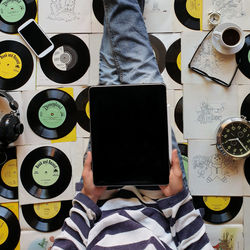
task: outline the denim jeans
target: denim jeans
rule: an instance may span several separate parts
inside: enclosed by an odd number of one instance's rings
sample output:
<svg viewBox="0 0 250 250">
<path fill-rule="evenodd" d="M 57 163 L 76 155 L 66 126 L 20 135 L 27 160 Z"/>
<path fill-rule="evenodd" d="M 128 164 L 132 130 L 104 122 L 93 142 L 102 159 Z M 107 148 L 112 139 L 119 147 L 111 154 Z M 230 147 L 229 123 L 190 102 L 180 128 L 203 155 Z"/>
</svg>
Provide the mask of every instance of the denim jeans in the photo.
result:
<svg viewBox="0 0 250 250">
<path fill-rule="evenodd" d="M 102 85 L 124 84 L 157 83 L 163 83 L 163 79 L 159 71 L 152 47 L 151 46 L 143 18 L 142 13 L 144 5 L 144 0 L 103 0 L 105 16 L 104 25 L 104 30 L 100 52 L 99 77 L 99 83 Z M 178 150 L 178 155 L 183 175 L 184 186 L 187 188 L 187 182 L 181 155 L 175 136 L 172 129 L 172 148 Z M 89 149 L 91 147 L 89 143 Z"/>
</svg>

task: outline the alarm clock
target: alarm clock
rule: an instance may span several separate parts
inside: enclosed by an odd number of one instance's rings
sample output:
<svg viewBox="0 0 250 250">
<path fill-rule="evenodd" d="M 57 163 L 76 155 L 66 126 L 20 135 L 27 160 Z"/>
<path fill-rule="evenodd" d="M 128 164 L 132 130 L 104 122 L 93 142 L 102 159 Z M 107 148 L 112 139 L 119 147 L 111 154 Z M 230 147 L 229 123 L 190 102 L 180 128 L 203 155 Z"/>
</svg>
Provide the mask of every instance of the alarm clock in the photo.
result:
<svg viewBox="0 0 250 250">
<path fill-rule="evenodd" d="M 237 118 L 229 118 L 221 122 L 221 123 L 217 132 L 217 140 L 216 145 L 218 150 L 224 155 L 232 157 L 236 159 L 240 159 L 248 157 L 250 154 L 250 122 L 246 120 L 245 116 L 241 118 L 235 117 Z"/>
</svg>

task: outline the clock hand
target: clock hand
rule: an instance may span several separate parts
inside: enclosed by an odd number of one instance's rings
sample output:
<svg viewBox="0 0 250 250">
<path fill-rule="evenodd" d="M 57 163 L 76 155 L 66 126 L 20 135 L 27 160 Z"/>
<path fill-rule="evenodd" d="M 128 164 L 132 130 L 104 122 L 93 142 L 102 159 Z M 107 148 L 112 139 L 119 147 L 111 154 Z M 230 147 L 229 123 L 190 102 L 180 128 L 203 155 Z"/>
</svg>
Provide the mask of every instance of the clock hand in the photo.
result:
<svg viewBox="0 0 250 250">
<path fill-rule="evenodd" d="M 237 140 L 244 149 L 246 152 L 247 150 L 243 144 L 238 137 Z"/>
</svg>

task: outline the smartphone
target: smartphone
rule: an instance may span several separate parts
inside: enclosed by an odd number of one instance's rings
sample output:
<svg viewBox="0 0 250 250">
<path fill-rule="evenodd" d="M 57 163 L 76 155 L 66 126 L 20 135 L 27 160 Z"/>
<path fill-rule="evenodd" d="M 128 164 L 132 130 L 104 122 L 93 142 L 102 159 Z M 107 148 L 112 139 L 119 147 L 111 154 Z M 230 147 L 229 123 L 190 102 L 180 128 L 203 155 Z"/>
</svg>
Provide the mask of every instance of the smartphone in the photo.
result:
<svg viewBox="0 0 250 250">
<path fill-rule="evenodd" d="M 53 50 L 54 46 L 52 42 L 49 38 L 35 21 L 34 19 L 29 19 L 18 28 L 18 32 L 24 40 L 29 46 L 39 59 L 40 58 L 41 58 L 47 55 L 47 54 Z"/>
</svg>

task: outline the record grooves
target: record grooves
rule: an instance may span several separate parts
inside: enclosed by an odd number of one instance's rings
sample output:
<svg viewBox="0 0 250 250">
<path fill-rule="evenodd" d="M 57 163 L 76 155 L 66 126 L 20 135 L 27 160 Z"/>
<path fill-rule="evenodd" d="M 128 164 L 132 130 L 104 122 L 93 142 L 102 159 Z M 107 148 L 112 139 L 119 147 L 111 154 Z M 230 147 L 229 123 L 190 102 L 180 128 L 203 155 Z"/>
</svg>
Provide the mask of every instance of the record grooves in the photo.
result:
<svg viewBox="0 0 250 250">
<path fill-rule="evenodd" d="M 250 79 L 250 69 L 249 71 L 250 65 L 250 35 L 247 35 L 245 38 L 245 43 L 242 49 L 237 53 L 236 54 L 236 61 L 239 66 L 240 71 L 249 79 Z"/>
<path fill-rule="evenodd" d="M 77 121 L 82 128 L 88 132 L 90 132 L 90 120 L 86 113 L 87 105 L 89 102 L 89 94 L 88 96 L 89 87 L 87 87 L 78 95 L 76 99 L 77 115 Z"/>
<path fill-rule="evenodd" d="M 218 224 L 224 223 L 229 221 L 233 219 L 239 212 L 242 206 L 243 201 L 243 197 L 226 197 L 227 199 L 229 198 L 230 200 L 228 204 L 224 206 L 222 206 L 223 209 L 214 210 L 209 208 L 206 204 L 205 202 L 206 196 L 202 197 L 203 196 L 193 196 L 193 199 L 194 205 L 196 209 L 203 208 L 205 213 L 203 217 L 204 220 L 211 223 Z"/>
<path fill-rule="evenodd" d="M 194 17 L 189 14 L 187 10 L 186 5 L 187 0 L 175 0 L 174 5 L 175 12 L 177 19 L 186 27 L 195 30 L 200 30 L 200 19 Z"/>
<path fill-rule="evenodd" d="M 166 56 L 166 69 L 171 78 L 176 82 L 180 84 L 182 84 L 181 81 L 181 71 L 178 66 L 177 64 L 177 60 L 179 55 L 181 52 L 181 39 L 179 39 L 170 45 L 170 46 L 167 51 Z"/>
<path fill-rule="evenodd" d="M 250 118 L 250 92 L 245 98 L 241 106 L 241 112 L 240 112 L 242 116 L 246 117 L 246 121 L 247 119 L 249 122 Z"/>
<path fill-rule="evenodd" d="M 71 180 L 72 172 L 72 168 L 69 160 L 67 156 L 60 150 L 54 147 L 48 146 L 44 146 L 35 149 L 28 154 L 23 161 L 21 167 L 20 174 L 20 178 L 23 186 L 28 193 L 37 198 L 42 199 L 47 199 L 55 197 L 61 194 L 68 186 Z"/>
<path fill-rule="evenodd" d="M 7 199 L 18 199 L 17 173 L 16 156 L 16 148 L 14 147 L 10 147 L 6 149 L 5 149 L 3 153 L 3 161 L 1 161 L 0 166 L 0 196 L 1 196 Z"/>
<path fill-rule="evenodd" d="M 57 83 L 61 83 L 65 84 L 74 82 L 80 79 L 86 72 L 90 64 L 90 56 L 88 48 L 84 42 L 78 37 L 74 35 L 70 34 L 59 34 L 52 37 L 51 39 L 54 44 L 54 49 L 46 56 L 40 59 L 40 63 L 42 70 L 47 77 L 51 80 Z"/>
<path fill-rule="evenodd" d="M 96 18 L 99 22 L 99 23 L 103 25 L 104 23 L 104 10 L 103 1 L 95 0 L 93 0 L 92 7 L 94 14 Z"/>
<path fill-rule="evenodd" d="M 29 79 L 33 71 L 33 60 L 32 56 L 30 52 L 24 45 L 19 42 L 10 40 L 7 40 L 0 42 L 0 62 L 1 66 L 0 73 L 0 89 L 5 90 L 13 90 L 18 88 L 24 85 Z"/>
<path fill-rule="evenodd" d="M 39 216 L 36 212 L 33 204 L 23 205 L 21 206 L 22 212 L 23 215 L 27 223 L 33 228 L 41 232 L 51 232 L 60 229 L 63 225 L 65 218 L 69 216 L 69 212 L 72 207 L 72 201 L 68 200 L 70 201 L 60 201 L 61 205 L 60 204 L 60 209 L 56 215 L 51 218 L 43 218 Z M 51 204 L 55 203 L 59 203 L 57 202 L 52 202 Z"/>
<path fill-rule="evenodd" d="M 11 0 L 13 1 L 5 0 L 0 0 L 0 31 L 12 34 L 17 33 L 17 30 L 19 26 L 29 19 L 35 19 L 37 11 L 37 7 L 36 2 L 35 0 Z"/>
<path fill-rule="evenodd" d="M 247 158 L 246 159 L 244 165 L 244 173 L 247 181 L 250 186 L 250 157 L 249 157 Z"/>
<path fill-rule="evenodd" d="M 175 122 L 179 130 L 183 133 L 183 97 L 181 97 L 178 101 L 175 107 L 174 114 Z"/>
<path fill-rule="evenodd" d="M 165 67 L 165 63 L 166 49 L 164 45 L 161 41 L 161 40 L 154 36 L 150 34 L 149 35 L 149 39 L 152 47 L 155 54 L 156 59 L 159 69 L 160 73 L 162 73 L 164 71 Z"/>
<path fill-rule="evenodd" d="M 27 119 L 30 126 L 34 133 L 44 138 L 49 139 L 57 139 L 67 135 L 73 129 L 76 124 L 76 105 L 74 100 L 69 94 L 64 91 L 57 89 L 48 89 L 37 93 L 30 102 L 27 109 Z"/>
<path fill-rule="evenodd" d="M 1 245 L 0 244 L 0 249 L 15 249 L 19 241 L 20 235 L 20 227 L 19 222 L 17 218 L 13 212 L 7 208 L 0 205 L 0 230 L 2 237 L 3 235 L 7 238 L 5 240 L 1 238 L 0 237 L 0 241 L 3 241 Z"/>
</svg>

